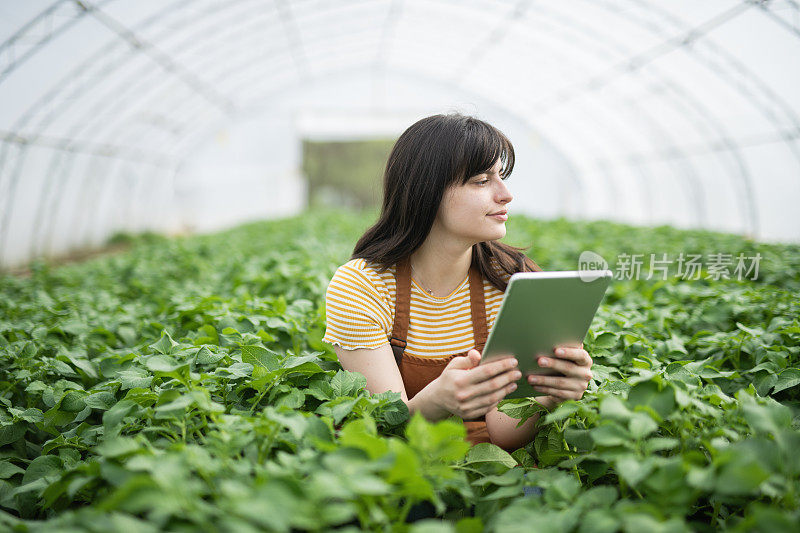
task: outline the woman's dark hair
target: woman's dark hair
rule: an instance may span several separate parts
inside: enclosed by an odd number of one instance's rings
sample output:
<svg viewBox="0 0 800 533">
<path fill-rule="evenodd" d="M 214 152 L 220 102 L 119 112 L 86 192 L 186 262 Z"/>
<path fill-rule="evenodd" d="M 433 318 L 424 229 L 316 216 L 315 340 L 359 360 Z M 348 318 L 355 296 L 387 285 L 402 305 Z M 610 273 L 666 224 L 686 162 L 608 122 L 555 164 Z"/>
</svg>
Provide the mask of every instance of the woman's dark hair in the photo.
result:
<svg viewBox="0 0 800 533">
<path fill-rule="evenodd" d="M 506 178 L 511 174 L 514 164 L 514 149 L 507 137 L 492 125 L 473 117 L 454 113 L 436 115 L 421 119 L 409 127 L 397 140 L 389 156 L 384 173 L 384 194 L 381 213 L 378 221 L 364 233 L 355 246 L 351 259 L 362 258 L 377 264 L 384 270 L 412 254 L 424 242 L 432 227 L 445 191 L 449 185 L 466 183 L 470 177 L 490 171 L 499 158 L 501 162 L 500 176 Z M 521 271 L 542 270 L 518 248 L 495 241 L 485 241 L 473 246 L 472 265 L 478 269 L 481 275 L 501 291 L 505 291 L 508 275 Z"/>
</svg>

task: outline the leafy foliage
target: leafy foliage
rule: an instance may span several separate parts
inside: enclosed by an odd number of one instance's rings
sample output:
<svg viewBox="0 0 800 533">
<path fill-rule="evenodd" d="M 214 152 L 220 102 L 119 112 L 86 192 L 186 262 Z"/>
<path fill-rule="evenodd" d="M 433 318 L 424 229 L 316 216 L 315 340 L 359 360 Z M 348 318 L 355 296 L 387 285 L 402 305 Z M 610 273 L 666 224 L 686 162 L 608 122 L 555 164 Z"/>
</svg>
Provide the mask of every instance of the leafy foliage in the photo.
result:
<svg viewBox="0 0 800 533">
<path fill-rule="evenodd" d="M 800 255 L 797 247 L 759 244 L 728 235 L 594 223 L 541 222 L 518 217 L 509 223 L 511 243 L 535 245 L 529 253 L 546 269 L 574 269 L 580 252 L 589 248 L 608 258 L 620 253 L 760 253 L 763 257 L 759 280 L 635 280 L 614 282 L 584 344 L 594 359 L 594 380 L 582 401 L 564 403 L 545 417 L 534 443 L 511 454 L 489 444 L 468 448 L 460 422 L 430 423 L 409 413 L 397 393 L 369 394 L 363 376 L 343 370 L 321 338 L 324 331 L 324 291 L 334 269 L 344 261 L 370 217 L 321 212 L 287 220 L 253 224 L 213 235 L 170 240 L 151 235 L 133 239 L 131 252 L 59 268 L 38 262 L 30 278 L 0 277 L 0 527 L 13 530 L 290 530 L 363 529 L 470 531 L 550 531 L 718 530 L 787 529 L 800 519 L 799 403 L 800 399 Z M 404 523 L 412 506 L 428 501 L 445 521 Z M 541 410 L 532 400 L 513 400 L 500 408 L 523 420 Z"/>
</svg>

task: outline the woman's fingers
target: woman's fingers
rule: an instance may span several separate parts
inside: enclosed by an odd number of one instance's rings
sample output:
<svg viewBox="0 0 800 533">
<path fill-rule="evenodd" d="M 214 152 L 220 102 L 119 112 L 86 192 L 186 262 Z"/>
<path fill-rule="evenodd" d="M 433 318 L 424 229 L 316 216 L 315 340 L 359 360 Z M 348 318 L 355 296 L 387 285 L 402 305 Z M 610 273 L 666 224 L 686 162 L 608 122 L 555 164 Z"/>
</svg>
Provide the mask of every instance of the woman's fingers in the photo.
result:
<svg viewBox="0 0 800 533">
<path fill-rule="evenodd" d="M 481 396 L 490 395 L 499 391 L 503 393 L 501 399 L 509 392 L 504 390 L 523 376 L 521 372 L 513 367 L 491 378 L 464 389 L 457 393 L 457 399 L 464 401 Z"/>
<path fill-rule="evenodd" d="M 572 377 L 530 375 L 528 378 L 528 382 L 535 387 L 540 386 L 565 390 L 578 390 L 582 391 L 586 389 L 589 379 L 583 379 Z"/>
<path fill-rule="evenodd" d="M 554 351 L 555 355 L 554 359 L 564 359 L 572 361 L 581 366 L 591 367 L 593 361 L 586 350 L 581 347 L 573 347 L 565 345 L 558 345 Z"/>
<path fill-rule="evenodd" d="M 490 408 L 501 401 L 509 393 L 516 389 L 517 385 L 513 381 L 503 387 L 490 393 L 476 396 L 470 401 L 464 404 L 462 409 L 466 412 L 479 411 L 485 412 L 486 409 Z"/>
<path fill-rule="evenodd" d="M 548 395 L 563 399 L 567 399 L 579 400 L 583 397 L 584 391 L 583 389 L 579 390 L 566 390 L 557 388 L 542 386 L 535 386 L 534 389 L 539 392 Z"/>
<path fill-rule="evenodd" d="M 461 384 L 467 386 L 484 382 L 490 380 L 503 373 L 516 368 L 518 365 L 518 360 L 512 356 L 478 366 L 470 370 L 467 374 L 467 383 Z"/>
<path fill-rule="evenodd" d="M 588 366 L 580 365 L 573 362 L 556 358 L 544 357 L 540 357 L 537 362 L 541 367 L 553 369 L 568 377 L 572 377 L 583 380 L 587 382 L 592 379 L 592 374 Z"/>
</svg>

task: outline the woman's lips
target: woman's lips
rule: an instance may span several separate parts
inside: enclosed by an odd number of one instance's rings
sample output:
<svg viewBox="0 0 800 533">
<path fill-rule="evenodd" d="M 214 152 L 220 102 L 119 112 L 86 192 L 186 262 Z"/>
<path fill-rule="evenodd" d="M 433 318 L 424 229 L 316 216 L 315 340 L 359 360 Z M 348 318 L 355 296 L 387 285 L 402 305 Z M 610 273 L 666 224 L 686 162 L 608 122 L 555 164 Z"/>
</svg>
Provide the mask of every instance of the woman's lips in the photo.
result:
<svg viewBox="0 0 800 533">
<path fill-rule="evenodd" d="M 502 221 L 507 221 L 508 217 L 507 212 L 503 212 L 499 213 L 486 215 L 497 220 Z"/>
</svg>

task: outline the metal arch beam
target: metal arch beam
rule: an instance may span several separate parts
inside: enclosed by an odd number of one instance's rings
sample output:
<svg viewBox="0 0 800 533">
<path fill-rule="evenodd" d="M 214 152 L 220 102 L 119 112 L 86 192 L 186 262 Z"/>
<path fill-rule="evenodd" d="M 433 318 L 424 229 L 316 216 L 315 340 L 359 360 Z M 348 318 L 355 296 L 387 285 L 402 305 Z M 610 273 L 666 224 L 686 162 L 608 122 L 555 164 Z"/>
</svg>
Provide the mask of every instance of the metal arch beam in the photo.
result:
<svg viewBox="0 0 800 533">
<path fill-rule="evenodd" d="M 686 109 L 686 105 L 704 120 L 720 139 L 727 143 L 728 151 L 734 166 L 730 176 L 739 176 L 739 202 L 747 213 L 746 220 L 748 220 L 751 234 L 759 234 L 759 226 L 758 211 L 754 201 L 752 179 L 743 158 L 739 152 L 738 146 L 731 143 L 727 130 L 697 98 L 674 82 L 668 77 L 660 77 L 660 85 L 670 91 L 674 96 L 674 101 Z M 636 19 L 632 13 L 623 10 L 613 12 L 617 15 L 626 18 L 652 32 L 665 33 L 663 28 L 653 28 L 640 19 Z M 694 28 L 689 30 L 683 43 L 692 42 L 701 34 Z M 727 13 L 721 19 L 717 18 L 711 20 L 717 22 L 730 20 L 731 13 Z M 688 181 L 700 192 L 701 190 L 693 178 Z M 599 3 L 606 9 L 612 11 L 606 2 Z M 692 123 L 692 127 L 700 133 L 699 125 Z M 657 72 L 661 69 L 651 66 Z M 685 26 L 680 30 L 685 31 Z M 646 6 L 649 10 L 652 6 Z M 724 158 L 720 160 L 724 163 Z"/>
<path fill-rule="evenodd" d="M 687 185 L 688 194 L 691 196 L 697 196 L 696 191 L 697 193 L 697 190 L 695 186 L 694 188 L 693 181 L 694 180 L 688 180 L 690 181 L 686 183 L 690 183 L 691 184 Z M 693 189 L 695 192 L 695 194 L 692 194 Z M 696 210 L 700 212 L 702 211 L 700 210 Z M 679 150 L 679 146 L 677 149 Z"/>
<path fill-rule="evenodd" d="M 188 127 L 186 123 L 174 119 L 183 109 L 192 104 L 192 101 L 183 101 L 177 103 L 169 108 L 168 123 L 174 123 L 173 136 L 178 136 Z M 79 128 L 82 126 L 87 129 L 91 128 L 96 131 L 91 123 L 92 116 L 98 120 L 97 128 L 101 128 L 102 121 L 106 115 L 100 113 L 100 109 L 96 108 L 89 111 L 84 118 L 79 118 L 75 121 Z M 115 105 L 106 110 L 106 114 L 113 116 L 121 110 L 127 108 L 129 104 L 125 97 L 132 93 L 138 95 L 131 99 L 141 100 L 137 91 L 126 91 L 126 95 L 115 100 Z M 130 130 L 129 123 L 125 122 L 106 122 L 109 127 L 116 126 L 117 132 L 124 129 Z M 206 106 L 194 106 L 189 116 L 193 117 L 198 113 L 202 113 L 207 111 Z M 120 88 L 132 85 L 132 81 L 125 79 L 118 84 Z M 141 78 L 138 72 L 134 72 L 129 78 L 136 79 Z M 107 135 L 112 137 L 118 135 L 111 129 Z M 150 100 L 156 100 L 159 96 L 154 94 Z M 74 136 L 80 130 L 75 128 L 72 133 Z M 157 88 L 150 92 L 157 92 Z"/>
<path fill-rule="evenodd" d="M 497 25 L 486 40 L 476 45 L 473 52 L 468 54 L 469 60 L 462 64 L 452 75 L 452 81 L 457 84 L 457 80 L 469 70 L 469 66 L 475 64 L 474 57 L 482 54 L 491 47 L 495 46 L 501 41 L 500 37 L 506 34 L 500 30 L 507 28 L 507 24 L 512 23 L 525 16 L 525 5 L 518 3 L 507 18 Z M 601 160 L 597 165 L 598 174 L 605 178 L 608 185 L 612 190 L 616 190 L 617 185 L 606 170 L 606 166 Z M 684 179 L 686 191 L 690 201 L 696 205 L 698 196 L 695 188 Z M 642 192 L 645 204 L 652 204 L 652 195 L 650 191 L 649 182 L 645 181 L 642 185 Z M 697 209 L 698 223 L 702 223 L 702 209 Z M 557 47 L 550 47 L 552 54 L 560 55 Z M 569 57 L 564 54 L 560 54 L 561 56 L 574 63 L 574 58 Z M 578 137 L 576 130 L 572 129 L 572 136 Z M 670 137 L 662 130 L 662 137 Z M 611 197 L 616 199 L 617 195 L 612 192 Z M 650 120 L 651 130 L 655 122 Z M 644 171 L 640 167 L 640 172 L 644 177 Z M 587 113 L 587 116 L 592 117 L 592 113 Z M 537 14 L 542 12 L 540 7 Z M 613 205 L 611 210 L 616 211 Z"/>
<path fill-rule="evenodd" d="M 93 77 L 86 80 L 86 83 L 81 84 L 72 91 L 73 95 L 79 94 L 84 91 L 86 87 L 100 82 L 106 76 L 110 75 L 111 71 L 118 65 L 112 63 L 98 71 Z M 128 103 L 118 98 L 125 87 L 132 87 L 132 79 L 137 79 L 141 77 L 140 73 L 135 72 L 130 79 L 124 78 L 113 90 L 113 95 L 117 98 L 108 98 L 109 101 L 122 102 L 115 108 L 125 107 Z M 100 53 L 87 61 L 82 67 L 84 67 L 88 64 L 93 64 L 98 62 L 103 53 Z M 99 114 L 100 109 L 97 107 L 91 110 L 87 115 L 95 117 Z M 63 84 L 59 83 L 54 91 L 58 91 Z M 52 120 L 53 113 L 52 112 L 46 121 Z M 52 91 L 46 99 L 53 98 Z M 80 67 L 72 72 L 84 70 Z M 173 32 L 174 28 L 170 28 L 166 31 Z M 64 100 L 70 103 L 71 97 Z M 232 3 L 227 3 L 225 7 L 229 7 Z M 44 129 L 45 125 L 40 125 L 40 129 Z M 86 124 L 86 121 L 81 120 L 80 123 Z M 212 16 L 207 14 L 204 16 Z M 116 109 L 111 110 L 116 112 Z"/>
<path fill-rule="evenodd" d="M 110 47 L 103 47 L 95 54 L 91 56 L 80 65 L 72 70 L 53 85 L 51 89 L 43 94 L 15 124 L 15 132 L 25 128 L 38 111 L 51 107 L 47 105 L 56 100 L 59 93 L 64 93 L 72 84 L 72 80 L 79 80 L 83 79 L 84 83 L 80 84 L 68 95 L 62 98 L 61 103 L 75 99 L 77 95 L 85 92 L 86 88 L 96 83 L 111 72 L 116 65 L 112 62 L 97 70 L 92 77 L 84 77 L 91 72 L 91 68 L 100 63 L 104 56 L 108 56 L 110 52 Z M 137 26 L 137 30 L 143 30 L 160 20 L 171 12 L 178 10 L 191 0 L 179 0 L 168 7 L 156 13 Z M 121 62 L 127 61 L 130 57 L 124 57 Z M 122 43 L 127 41 L 120 40 L 117 42 Z M 48 116 L 45 121 L 52 117 Z"/>
<path fill-rule="evenodd" d="M 373 68 L 380 69 L 388 54 L 392 43 L 390 35 L 392 35 L 396 26 L 398 20 L 402 13 L 403 0 L 391 0 L 382 28 L 380 42 L 377 48 L 373 64 Z"/>
<path fill-rule="evenodd" d="M 176 6 L 180 7 L 180 3 L 178 4 L 173 4 L 173 6 L 174 6 L 178 5 Z M 151 17 L 150 22 L 154 19 L 158 17 Z M 171 8 L 168 8 L 168 9 L 161 12 L 162 13 L 163 13 L 169 10 Z M 174 28 L 171 28 L 170 31 L 174 31 Z"/>
<path fill-rule="evenodd" d="M 749 214 L 748 218 L 751 231 L 758 233 L 758 223 L 755 207 L 752 200 L 752 195 L 748 191 L 752 190 L 749 174 L 744 163 L 735 146 L 729 142 L 730 153 L 738 167 L 738 171 L 733 172 L 732 175 L 739 175 L 742 183 L 739 196 L 739 201 L 744 207 L 745 211 Z M 676 97 L 675 102 L 683 105 L 682 99 L 690 102 L 690 109 L 695 112 L 715 130 L 721 139 L 729 139 L 725 129 L 716 120 L 694 97 L 670 81 L 669 77 L 660 77 L 661 85 L 672 91 Z M 577 84 L 583 88 L 582 92 L 589 92 L 616 79 L 616 75 L 609 75 L 607 70 L 604 75 L 590 77 L 588 81 Z M 547 107 L 542 107 L 542 102 L 547 100 L 540 100 L 538 112 L 545 113 L 551 111 L 555 106 L 551 104 Z M 630 63 L 639 69 L 643 63 L 640 60 Z M 642 25 L 647 29 L 653 31 L 648 25 L 641 24 L 641 20 L 633 20 L 638 24 Z M 630 16 L 629 14 L 612 11 L 615 15 Z M 572 99 L 570 95 L 564 96 L 565 92 L 556 92 L 561 95 L 562 100 L 568 96 Z M 570 17 L 570 24 L 576 24 L 574 19 Z M 616 72 L 615 67 L 611 67 L 612 74 Z M 606 80 L 599 80 L 605 75 Z M 625 65 L 629 63 L 623 62 L 619 64 Z M 610 9 L 605 5 L 601 3 L 606 9 Z M 691 125 L 697 129 L 697 125 Z M 655 48 L 662 49 L 657 46 Z"/>
<path fill-rule="evenodd" d="M 800 115 L 782 98 L 757 76 L 752 73 L 745 65 L 710 41 L 704 41 L 705 46 L 724 61 L 729 70 L 733 72 L 737 79 L 728 74 L 728 70 L 719 67 L 719 63 L 708 63 L 714 67 L 712 70 L 719 75 L 724 75 L 732 87 L 748 98 L 751 104 L 758 108 L 767 119 L 775 124 L 777 132 L 783 131 L 782 125 L 771 106 L 778 108 L 790 122 L 793 129 L 800 130 Z M 800 164 L 800 150 L 789 144 L 790 149 Z M 664 12 L 648 4 L 649 9 L 658 12 L 660 16 L 668 16 Z M 690 48 L 696 56 L 702 53 L 695 48 Z M 672 16 L 673 21 L 677 20 Z M 760 97 L 757 93 L 762 93 Z"/>
<path fill-rule="evenodd" d="M 42 250 L 37 250 L 38 242 L 43 238 L 42 234 L 42 228 L 45 224 L 44 219 L 47 214 L 52 216 L 53 210 L 53 204 L 61 195 L 66 180 L 63 176 L 59 176 L 60 179 L 55 179 L 57 174 L 66 172 L 66 166 L 61 164 L 64 158 L 74 159 L 75 153 L 58 152 L 55 157 L 51 158 L 48 171 L 44 178 L 44 194 L 39 194 L 39 200 L 33 221 L 33 229 L 28 254 L 29 257 L 36 257 Z M 51 208 L 45 211 L 45 205 L 49 203 Z"/>
<path fill-rule="evenodd" d="M 694 169 L 688 162 L 688 158 L 674 137 L 655 120 L 647 109 L 639 104 L 635 99 L 626 100 L 626 106 L 633 109 L 637 117 L 641 118 L 651 132 L 650 137 L 661 139 L 664 146 L 669 146 L 675 154 L 684 154 L 686 158 L 678 175 L 682 177 L 683 185 L 688 199 L 694 207 L 696 225 L 701 227 L 705 226 L 705 219 L 702 208 L 703 204 L 702 192 L 697 186 Z M 614 39 L 603 38 L 589 27 L 583 26 L 579 28 L 573 23 L 568 24 L 559 24 L 562 30 L 574 32 L 574 38 L 590 38 L 600 44 L 627 55 L 631 51 L 619 44 Z M 639 164 L 634 161 L 637 170 L 643 179 L 645 201 L 648 205 L 653 203 L 652 190 L 649 183 L 650 177 Z M 565 61 L 570 61 L 570 57 L 560 52 L 561 47 L 555 46 L 549 46 L 549 54 L 561 58 Z M 552 20 L 563 23 L 549 11 L 539 9 L 536 16 L 543 14 Z M 598 163 L 605 170 L 612 162 L 601 159 Z M 548 43 L 532 36 L 533 41 L 544 47 Z M 591 118 L 594 114 L 590 111 L 585 114 Z"/>
<path fill-rule="evenodd" d="M 198 93 L 210 103 L 218 107 L 225 113 L 229 114 L 235 111 L 236 106 L 231 99 L 217 92 L 215 88 L 209 86 L 205 83 L 195 74 L 175 61 L 167 54 L 163 52 L 129 28 L 86 0 L 74 0 L 82 9 L 86 10 L 96 19 L 135 49 L 149 57 L 165 71 L 179 79 L 194 92 Z"/>
<path fill-rule="evenodd" d="M 22 130 L 38 111 L 50 108 L 49 103 L 55 100 L 57 95 L 63 92 L 65 87 L 69 87 L 70 83 L 73 79 L 78 79 L 90 70 L 103 56 L 108 54 L 110 49 L 106 47 L 66 75 L 41 97 L 18 119 L 13 128 L 14 132 Z M 171 12 L 181 8 L 191 0 L 178 0 L 166 8 L 152 15 L 137 27 L 144 28 L 163 18 Z M 83 91 L 86 86 L 107 74 L 112 69 L 107 67 L 100 70 L 100 74 L 80 86 L 73 93 L 73 97 Z M 4 167 L 3 163 L 6 157 L 6 145 L 1 145 L 0 150 L 0 170 Z M 45 122 L 52 118 L 52 112 L 49 117 L 45 117 Z"/>
<path fill-rule="evenodd" d="M 301 78 L 307 78 L 309 72 L 302 41 L 293 15 L 289 3 L 285 0 L 274 0 L 276 6 L 278 10 L 280 19 L 286 35 L 293 61 Z"/>
<path fill-rule="evenodd" d="M 90 161 L 87 169 L 81 176 L 81 180 L 77 190 L 87 191 L 87 194 L 80 196 L 75 208 L 78 214 L 72 221 L 70 233 L 80 237 L 78 242 L 88 243 L 92 226 L 89 223 L 92 213 L 99 211 L 96 207 L 99 203 L 98 199 L 103 183 L 97 183 L 100 181 L 97 176 L 105 175 L 112 176 L 114 168 L 123 162 L 119 160 L 103 160 L 95 158 Z M 90 188 L 87 185 L 91 179 L 98 185 Z M 96 170 L 107 168 L 107 172 L 99 172 Z M 48 232 L 48 236 L 52 236 L 52 227 Z M 51 243 L 48 242 L 48 248 Z"/>
<path fill-rule="evenodd" d="M 697 47 L 690 46 L 704 34 L 691 29 L 681 44 L 715 75 L 725 81 L 728 86 L 736 90 L 771 122 L 780 133 L 782 126 L 769 106 L 758 101 L 758 97 L 753 90 L 746 88 L 745 84 L 754 83 L 757 90 L 767 96 L 769 101 L 781 108 L 797 129 L 800 129 L 800 124 L 795 113 L 781 98 L 736 60 L 720 49 L 710 40 L 703 41 L 706 48 L 723 58 L 727 65 L 722 65 L 703 55 Z M 735 171 L 731 175 L 738 175 L 743 192 L 739 196 L 746 200 L 745 205 L 748 209 L 751 231 L 755 236 L 760 233 L 758 210 L 755 204 L 752 179 L 746 163 L 740 152 L 738 143 L 734 145 L 727 132 L 711 119 L 707 109 L 694 98 L 689 102 L 714 129 L 721 140 L 727 146 Z M 669 13 L 655 6 L 637 1 L 639 5 L 668 21 L 682 31 L 686 31 L 686 25 Z M 671 81 L 664 84 L 667 89 L 683 94 L 687 93 Z M 800 151 L 790 143 L 785 144 L 800 163 Z M 738 73 L 738 80 L 729 74 L 729 68 Z M 620 15 L 630 18 L 633 14 L 623 11 Z"/>
<path fill-rule="evenodd" d="M 314 76 L 309 80 L 293 80 L 281 86 L 274 86 L 262 95 L 268 100 L 270 96 L 286 93 L 309 82 L 319 82 L 336 78 L 349 76 L 354 72 L 369 72 L 371 63 L 367 61 L 362 64 L 319 75 Z M 389 72 L 396 73 L 404 77 L 434 85 L 438 85 L 448 90 L 457 89 L 481 99 L 486 100 L 485 96 L 471 91 L 467 88 L 456 86 L 445 79 L 432 77 L 423 71 L 396 67 L 388 67 Z M 203 133 L 198 135 L 195 143 L 189 145 L 180 153 L 175 156 L 181 160 L 178 168 L 184 165 L 185 159 L 207 141 L 210 135 L 224 125 L 223 121 L 203 129 Z M 540 131 L 525 117 L 521 117 L 501 102 L 488 101 L 511 116 L 516 117 L 532 131 L 536 132 Z M 254 105 L 252 106 L 243 106 L 241 113 L 247 115 L 262 112 L 270 106 Z M 573 172 L 568 176 L 577 182 L 577 190 L 582 191 L 582 176 Z M 585 208 L 585 198 L 579 194 L 578 199 L 579 209 Z M 563 156 L 566 152 L 551 141 L 557 153 Z M 545 138 L 550 142 L 549 137 L 543 136 Z"/>
<path fill-rule="evenodd" d="M 87 119 L 79 119 L 77 122 L 84 125 L 88 128 L 90 124 L 89 121 L 89 117 L 99 117 L 98 120 L 102 119 L 102 115 L 99 114 L 99 109 L 92 109 L 87 115 Z M 113 113 L 117 109 L 127 107 L 128 103 L 124 99 L 120 98 L 116 98 L 117 105 L 109 110 Z M 128 80 L 122 80 L 119 85 L 123 87 L 132 85 L 128 81 Z M 220 51 L 219 55 L 225 55 L 225 51 L 224 49 Z M 133 77 L 138 78 L 140 77 L 137 72 Z M 124 126 L 127 127 L 127 124 Z M 115 93 L 118 91 L 114 91 Z"/>
<path fill-rule="evenodd" d="M 25 157 L 26 150 L 23 150 L 15 172 L 12 173 L 9 182 L 9 193 L 6 200 L 6 206 L 3 212 L 3 217 L 0 221 L 0 243 L 4 242 L 10 221 L 12 201 L 16 193 L 16 189 L 20 174 L 20 170 Z M 114 29 L 119 37 L 124 39 L 135 48 L 141 50 L 143 45 L 141 39 L 138 39 L 138 48 L 136 35 L 131 32 L 121 25 L 117 25 Z M 162 67 L 166 65 L 174 69 L 167 68 L 168 72 L 180 77 L 179 75 L 182 71 L 176 69 L 178 63 L 170 62 L 168 56 L 160 55 L 156 54 Z M 16 129 L 18 129 L 20 123 L 26 123 L 31 116 L 36 108 L 36 104 L 29 109 L 29 112 L 25 114 L 18 120 Z M 100 12 L 96 7 L 87 8 L 84 4 L 76 1 L 82 9 L 93 12 L 97 17 Z M 76 72 L 82 72 L 87 69 L 91 62 L 90 60 L 71 72 L 74 74 Z M 0 152 L 0 168 L 6 157 L 6 147 L 5 144 Z M 109 17 L 105 19 L 106 24 L 114 26 L 114 20 Z M 113 150 L 102 150 L 108 155 L 113 156 L 116 152 Z M 63 142 L 59 141 L 59 148 L 68 149 Z M 148 20 L 151 23 L 158 19 L 155 15 Z M 183 2 L 178 2 L 172 6 L 180 7 Z M 42 138 L 40 133 L 33 137 L 36 139 Z M 70 138 L 66 144 L 75 144 Z M 57 90 L 51 90 L 48 95 L 58 92 Z M 183 81 L 191 81 L 186 78 L 184 71 Z M 0 258 L 2 258 L 2 250 L 0 250 Z M 100 55 L 106 54 L 105 49 Z M 163 13 L 171 8 L 160 12 Z M 37 103 L 42 102 L 41 98 Z"/>
<path fill-rule="evenodd" d="M 592 92 L 635 70 L 659 57 L 686 45 L 697 39 L 701 35 L 738 15 L 750 7 L 744 4 L 738 4 L 732 8 L 695 28 L 688 30 L 685 36 L 673 37 L 653 46 L 646 50 L 618 62 L 599 74 L 594 74 L 566 88 L 558 89 L 554 92 L 538 99 L 532 106 L 540 111 L 551 110 L 567 103 L 583 93 Z M 621 12 L 608 10 L 619 16 Z"/>
<path fill-rule="evenodd" d="M 69 161 L 73 161 L 76 154 L 87 154 L 100 157 L 121 160 L 135 161 L 139 164 L 152 165 L 158 167 L 164 165 L 168 157 L 159 154 L 149 157 L 144 153 L 135 149 L 104 144 L 82 143 L 76 143 L 68 139 L 48 138 L 39 137 L 34 140 L 24 138 L 14 134 L 0 140 L 6 141 L 5 146 L 16 144 L 22 148 L 11 171 L 10 187 L 7 193 L 6 208 L 0 221 L 0 265 L 5 255 L 5 246 L 7 234 L 11 221 L 11 200 L 15 197 L 17 185 L 23 169 L 29 147 L 36 146 L 51 148 L 54 152 L 51 161 L 57 158 L 59 163 L 65 153 L 69 155 Z M 34 236 L 44 226 L 40 219 L 46 198 L 40 195 L 37 210 L 37 217 L 34 221 Z M 56 173 L 57 167 L 51 162 L 49 173 L 45 183 L 51 186 Z M 63 189 L 62 179 L 55 183 L 59 190 Z M 67 175 L 66 169 L 61 174 Z"/>
<path fill-rule="evenodd" d="M 171 163 L 171 156 L 165 153 L 151 152 L 128 146 L 105 143 L 78 141 L 68 138 L 38 135 L 30 137 L 0 130 L 0 142 L 25 146 L 33 146 L 49 148 L 59 152 L 82 153 L 98 156 L 125 160 L 157 166 L 167 165 Z"/>
<path fill-rule="evenodd" d="M 13 184 L 12 189 L 12 197 L 14 192 L 14 190 L 16 187 L 16 182 L 17 182 L 19 178 L 19 174 L 18 172 L 11 176 Z M 44 198 L 40 198 L 40 206 L 38 210 L 40 213 L 44 204 L 45 200 Z M 41 224 L 41 222 L 36 222 L 37 226 Z"/>
<path fill-rule="evenodd" d="M 464 74 L 482 59 L 489 50 L 496 47 L 505 40 L 507 34 L 506 31 L 508 27 L 517 23 L 525 16 L 532 3 L 527 0 L 517 0 L 514 6 L 504 18 L 497 23 L 483 40 L 479 42 L 466 54 L 465 58 L 460 65 L 453 70 L 450 81 L 455 84 L 458 85 Z"/>
<path fill-rule="evenodd" d="M 792 122 L 796 130 L 798 126 L 798 119 L 795 112 L 776 94 L 734 58 L 724 52 L 707 40 L 705 45 L 727 63 L 726 68 L 720 68 L 719 64 L 709 63 L 709 59 L 700 55 L 696 49 L 691 49 L 697 57 L 717 75 L 726 81 L 728 85 L 736 89 L 770 121 L 778 126 L 776 117 L 769 106 L 758 102 L 756 92 L 760 92 L 767 96 L 767 101 L 779 107 Z M 758 234 L 758 221 L 752 199 L 752 184 L 745 163 L 726 135 L 720 137 L 728 140 L 730 151 L 735 163 L 739 168 L 739 173 L 743 178 L 746 195 L 749 199 L 751 226 L 754 232 Z M 581 92 L 596 90 L 599 85 L 604 85 L 613 81 L 615 77 L 609 77 L 606 72 L 605 79 L 600 79 L 596 76 L 581 83 L 581 87 L 571 95 L 566 93 L 555 104 L 560 105 Z M 656 13 L 661 17 L 684 29 L 683 24 L 675 19 L 671 14 L 652 5 L 639 2 L 644 8 Z M 682 40 L 673 40 L 668 48 L 676 46 L 688 46 L 696 40 L 700 34 L 696 28 L 689 31 Z M 729 11 L 726 16 L 709 21 L 719 25 L 748 5 L 742 5 Z M 787 147 L 800 162 L 800 150 L 784 136 Z M 641 68 L 642 58 L 633 58 L 627 65 L 628 70 Z M 739 79 L 731 79 L 728 69 L 738 73 Z M 615 13 L 621 16 L 629 16 L 629 12 L 622 11 Z M 745 87 L 746 84 L 755 84 L 755 90 Z M 776 127 L 777 131 L 782 132 L 781 127 Z M 624 62 L 616 67 L 625 66 Z M 704 31 L 710 31 L 707 26 Z M 675 89 L 674 83 L 670 89 Z"/>
<path fill-rule="evenodd" d="M 784 19 L 776 14 L 769 5 L 769 1 L 760 1 L 748 0 L 755 4 L 760 8 L 773 20 L 788 31 L 792 33 L 797 37 L 800 38 L 800 26 L 788 22 Z M 787 4 L 794 9 L 795 15 L 800 11 L 800 5 L 791 0 L 786 0 Z"/>
<path fill-rule="evenodd" d="M 34 55 L 51 40 L 65 32 L 81 19 L 86 13 L 78 5 L 73 18 L 65 20 L 61 25 L 56 27 L 51 23 L 60 8 L 65 5 L 75 5 L 73 0 L 58 0 L 34 17 L 4 42 L 0 46 L 0 85 L 19 66 Z M 21 55 L 15 54 L 15 49 L 27 41 L 29 33 L 37 33 L 44 25 L 45 32 L 33 45 L 29 45 Z M 112 0 L 101 0 L 101 4 L 106 4 Z"/>
<path fill-rule="evenodd" d="M 619 212 L 616 200 L 620 197 L 618 185 L 612 174 L 608 170 L 607 165 L 603 159 L 593 161 L 598 175 L 602 177 L 610 190 L 611 206 L 609 212 Z M 640 184 L 640 193 L 645 206 L 652 205 L 653 201 L 650 185 L 650 177 L 640 168 L 641 174 L 645 179 Z M 549 48 L 549 54 L 555 58 L 575 64 L 575 59 L 560 52 L 560 47 L 543 45 L 541 40 L 532 37 L 531 43 Z M 562 125 L 561 129 L 566 131 L 573 139 L 580 139 L 583 135 L 581 129 Z M 602 124 L 595 119 L 595 109 L 587 108 L 583 114 L 587 119 L 596 123 L 598 128 L 602 130 Z M 627 140 L 618 135 L 615 135 L 617 145 L 627 145 Z M 645 213 L 652 214 L 652 209 L 645 209 Z M 587 140 L 583 140 L 583 144 L 592 144 Z M 605 151 L 605 147 L 599 147 L 599 151 Z M 691 190 L 688 193 L 691 201 Z"/>
</svg>

